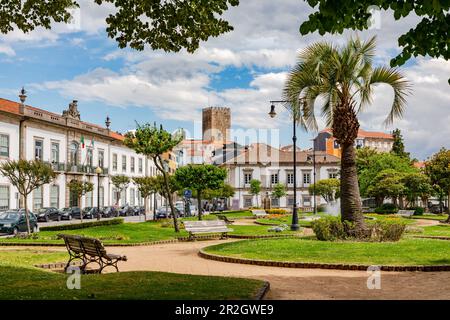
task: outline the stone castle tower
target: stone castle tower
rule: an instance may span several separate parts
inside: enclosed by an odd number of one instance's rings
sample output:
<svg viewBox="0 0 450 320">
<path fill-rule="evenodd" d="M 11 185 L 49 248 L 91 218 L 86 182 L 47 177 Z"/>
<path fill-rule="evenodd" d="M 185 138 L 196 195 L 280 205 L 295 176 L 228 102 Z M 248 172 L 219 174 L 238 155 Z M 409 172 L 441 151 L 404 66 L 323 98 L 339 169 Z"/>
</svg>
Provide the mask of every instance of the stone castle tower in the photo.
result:
<svg viewBox="0 0 450 320">
<path fill-rule="evenodd" d="M 230 108 L 222 107 L 211 107 L 202 109 L 202 125 L 203 141 L 213 141 L 224 142 L 228 140 L 229 131 L 231 126 L 231 113 Z"/>
</svg>

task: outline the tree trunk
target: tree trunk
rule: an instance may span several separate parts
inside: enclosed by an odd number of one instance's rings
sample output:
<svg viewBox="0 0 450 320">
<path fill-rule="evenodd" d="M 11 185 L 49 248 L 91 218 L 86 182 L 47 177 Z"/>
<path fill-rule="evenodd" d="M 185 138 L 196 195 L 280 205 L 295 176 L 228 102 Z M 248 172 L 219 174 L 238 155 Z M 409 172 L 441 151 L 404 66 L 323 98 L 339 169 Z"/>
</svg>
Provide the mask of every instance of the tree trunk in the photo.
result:
<svg viewBox="0 0 450 320">
<path fill-rule="evenodd" d="M 173 202 L 172 195 L 170 191 L 169 181 L 168 180 L 167 173 L 164 171 L 162 171 L 164 179 L 166 192 L 167 198 L 169 202 L 169 205 L 171 209 L 173 219 L 174 227 L 175 232 L 179 233 L 179 230 L 176 212 L 175 209 Z"/>
<path fill-rule="evenodd" d="M 197 191 L 197 195 L 198 209 L 199 207 L 198 212 L 198 220 L 201 221 L 202 219 L 202 215 L 201 198 L 201 193 L 198 189 Z"/>
<path fill-rule="evenodd" d="M 356 228 L 360 229 L 364 228 L 364 218 L 362 212 L 362 208 L 359 189 L 356 164 L 355 160 L 356 156 L 353 144 L 342 144 L 341 173 L 341 184 L 340 188 L 341 196 L 340 194 L 341 202 L 341 220 L 344 221 L 346 220 L 355 223 Z"/>
<path fill-rule="evenodd" d="M 25 195 L 24 198 L 25 202 L 24 200 L 25 215 L 27 226 L 27 234 L 30 235 L 31 231 L 29 216 L 28 212 L 27 195 Z"/>
<path fill-rule="evenodd" d="M 78 200 L 78 205 L 80 209 L 80 218 L 82 224 L 83 222 L 83 212 L 81 206 L 81 197 L 79 197 Z"/>
<path fill-rule="evenodd" d="M 145 197 L 144 198 L 144 220 L 147 221 L 147 216 L 148 206 L 147 204 L 148 200 L 148 196 L 147 196 Z"/>
<path fill-rule="evenodd" d="M 448 203 L 447 214 L 449 215 L 446 221 L 444 222 L 449 223 L 450 223 L 450 191 L 449 189 L 448 196 Z"/>
</svg>

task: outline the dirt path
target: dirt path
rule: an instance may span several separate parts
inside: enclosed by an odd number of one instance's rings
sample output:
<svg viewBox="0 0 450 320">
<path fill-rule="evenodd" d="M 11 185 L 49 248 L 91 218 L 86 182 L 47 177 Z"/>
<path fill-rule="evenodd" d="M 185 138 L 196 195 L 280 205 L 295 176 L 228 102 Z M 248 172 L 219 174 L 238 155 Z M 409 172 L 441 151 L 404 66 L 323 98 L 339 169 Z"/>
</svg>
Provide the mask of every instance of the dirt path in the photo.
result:
<svg viewBox="0 0 450 320">
<path fill-rule="evenodd" d="M 267 267 L 226 263 L 202 259 L 197 254 L 200 248 L 223 242 L 224 241 L 199 241 L 143 247 L 121 247 L 109 248 L 108 251 L 127 255 L 128 261 L 119 265 L 122 271 L 146 270 L 205 275 L 242 277 L 259 279 L 269 281 L 272 287 L 266 299 L 450 299 L 450 272 L 427 273 L 413 272 L 396 273 L 390 272 L 383 272 L 381 276 L 381 290 L 367 290 L 367 273 L 358 271 L 323 270 L 319 269 L 298 269 Z"/>
<path fill-rule="evenodd" d="M 415 222 L 414 226 L 420 227 L 433 226 L 438 225 L 441 223 L 437 220 L 425 219 L 416 219 L 416 224 Z"/>
</svg>

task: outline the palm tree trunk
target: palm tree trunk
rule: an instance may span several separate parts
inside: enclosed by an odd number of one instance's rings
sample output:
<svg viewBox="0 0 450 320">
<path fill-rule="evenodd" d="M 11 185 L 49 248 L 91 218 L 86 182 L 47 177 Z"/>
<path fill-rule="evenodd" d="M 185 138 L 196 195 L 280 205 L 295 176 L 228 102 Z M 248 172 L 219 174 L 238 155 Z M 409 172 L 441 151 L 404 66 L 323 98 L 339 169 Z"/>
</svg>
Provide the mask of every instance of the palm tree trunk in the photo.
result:
<svg viewBox="0 0 450 320">
<path fill-rule="evenodd" d="M 342 144 L 341 173 L 341 184 L 340 188 L 341 208 L 341 220 L 344 221 L 346 220 L 355 223 L 356 228 L 359 229 L 364 228 L 364 218 L 362 214 L 362 208 L 359 189 L 356 164 L 355 160 L 356 156 L 353 144 Z"/>
</svg>

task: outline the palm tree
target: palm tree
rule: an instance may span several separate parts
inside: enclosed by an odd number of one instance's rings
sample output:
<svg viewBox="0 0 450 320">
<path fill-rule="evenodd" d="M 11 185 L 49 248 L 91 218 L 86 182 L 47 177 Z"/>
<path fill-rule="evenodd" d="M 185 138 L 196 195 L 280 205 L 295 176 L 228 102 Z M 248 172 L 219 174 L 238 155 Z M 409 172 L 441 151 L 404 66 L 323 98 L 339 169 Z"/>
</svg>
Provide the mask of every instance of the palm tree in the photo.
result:
<svg viewBox="0 0 450 320">
<path fill-rule="evenodd" d="M 285 100 L 289 101 L 288 107 L 292 109 L 294 115 L 298 115 L 298 123 L 307 130 L 317 130 L 317 125 L 315 113 L 316 100 L 323 99 L 321 114 L 325 119 L 326 125 L 332 129 L 333 135 L 342 148 L 341 167 L 341 184 L 340 188 L 341 200 L 341 219 L 354 222 L 358 229 L 364 228 L 364 220 L 361 210 L 361 204 L 356 167 L 354 143 L 356 139 L 360 125 L 357 116 L 366 106 L 371 104 L 373 86 L 380 83 L 390 84 L 394 92 L 394 97 L 390 112 L 385 121 L 386 125 L 391 123 L 395 117 L 401 117 L 406 103 L 406 97 L 409 93 L 410 86 L 408 81 L 395 69 L 383 66 L 373 67 L 373 60 L 375 53 L 376 40 L 374 36 L 368 42 L 361 42 L 358 38 L 352 39 L 344 46 L 339 48 L 327 43 L 316 43 L 303 50 L 299 55 L 297 64 L 290 73 L 286 82 L 283 94 Z"/>
</svg>

